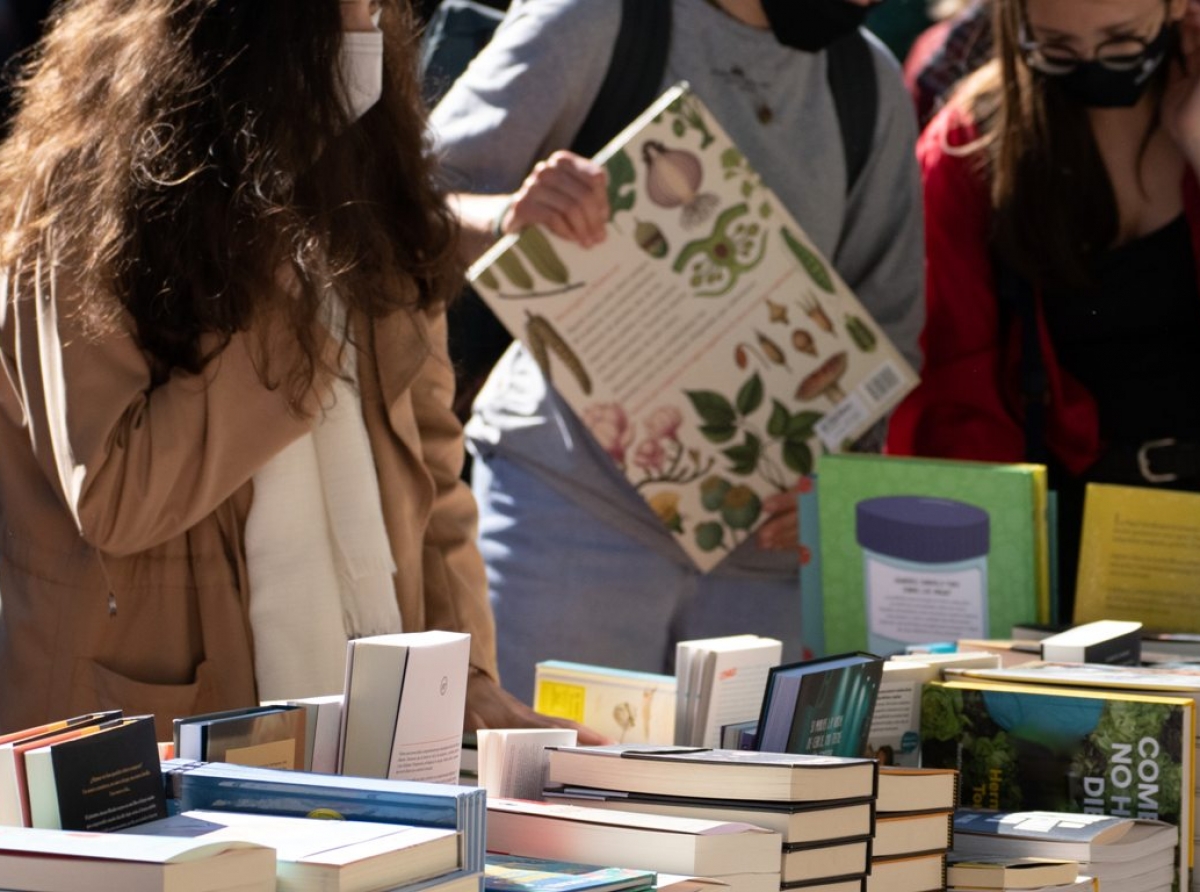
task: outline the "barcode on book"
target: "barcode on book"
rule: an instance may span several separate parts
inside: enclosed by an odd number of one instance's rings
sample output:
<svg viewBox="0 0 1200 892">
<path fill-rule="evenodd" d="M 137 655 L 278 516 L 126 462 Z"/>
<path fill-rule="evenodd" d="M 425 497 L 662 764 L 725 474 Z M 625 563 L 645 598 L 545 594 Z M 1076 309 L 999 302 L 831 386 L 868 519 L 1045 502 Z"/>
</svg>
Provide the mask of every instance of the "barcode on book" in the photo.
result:
<svg viewBox="0 0 1200 892">
<path fill-rule="evenodd" d="M 819 421 L 814 426 L 815 431 L 827 448 L 831 451 L 841 451 L 859 434 L 863 431 L 871 419 L 862 399 L 857 392 L 851 392 Z"/>
<path fill-rule="evenodd" d="M 888 403 L 893 395 L 902 386 L 903 380 L 901 375 L 892 362 L 888 360 L 859 386 L 871 402 L 876 406 Z"/>
</svg>

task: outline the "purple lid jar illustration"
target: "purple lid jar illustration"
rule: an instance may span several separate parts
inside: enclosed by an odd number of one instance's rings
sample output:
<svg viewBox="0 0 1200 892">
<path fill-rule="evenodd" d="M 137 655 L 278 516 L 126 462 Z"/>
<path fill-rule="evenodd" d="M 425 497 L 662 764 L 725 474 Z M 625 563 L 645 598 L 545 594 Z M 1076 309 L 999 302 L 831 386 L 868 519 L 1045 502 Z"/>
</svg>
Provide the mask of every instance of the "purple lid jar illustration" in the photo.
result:
<svg viewBox="0 0 1200 892">
<path fill-rule="evenodd" d="M 988 582 L 987 563 L 990 541 L 989 513 L 977 506 L 950 499 L 900 494 L 863 500 L 856 504 L 856 539 L 863 549 L 864 590 L 869 650 L 882 655 L 902 650 L 909 644 L 988 637 Z"/>
</svg>

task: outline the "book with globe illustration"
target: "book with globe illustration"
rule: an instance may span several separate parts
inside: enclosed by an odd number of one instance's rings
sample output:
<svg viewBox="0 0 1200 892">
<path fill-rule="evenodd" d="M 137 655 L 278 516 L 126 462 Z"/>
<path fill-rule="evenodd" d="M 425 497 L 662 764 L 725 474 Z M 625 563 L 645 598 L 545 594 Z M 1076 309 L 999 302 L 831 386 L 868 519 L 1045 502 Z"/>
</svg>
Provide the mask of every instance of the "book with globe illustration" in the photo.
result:
<svg viewBox="0 0 1200 892">
<path fill-rule="evenodd" d="M 792 486 L 821 453 L 845 451 L 915 386 L 917 376 L 832 267 L 686 83 L 669 90 L 595 158 L 607 169 L 610 215 L 606 241 L 586 249 L 535 226 L 503 238 L 470 269 L 472 284 L 490 308 L 539 364 L 546 376 L 701 570 L 709 570 L 762 524 L 762 499 Z"/>
</svg>

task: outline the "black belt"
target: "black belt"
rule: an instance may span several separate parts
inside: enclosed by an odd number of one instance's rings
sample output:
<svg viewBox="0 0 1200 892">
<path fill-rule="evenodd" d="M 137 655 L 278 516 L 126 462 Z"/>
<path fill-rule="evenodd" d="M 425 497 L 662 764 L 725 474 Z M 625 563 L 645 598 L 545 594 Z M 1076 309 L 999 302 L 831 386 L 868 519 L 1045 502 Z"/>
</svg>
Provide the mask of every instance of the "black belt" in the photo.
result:
<svg viewBox="0 0 1200 892">
<path fill-rule="evenodd" d="M 1162 438 L 1135 444 L 1111 444 L 1085 475 L 1090 479 L 1100 482 L 1140 484 L 1166 484 L 1200 478 L 1200 442 L 1170 438 Z"/>
</svg>

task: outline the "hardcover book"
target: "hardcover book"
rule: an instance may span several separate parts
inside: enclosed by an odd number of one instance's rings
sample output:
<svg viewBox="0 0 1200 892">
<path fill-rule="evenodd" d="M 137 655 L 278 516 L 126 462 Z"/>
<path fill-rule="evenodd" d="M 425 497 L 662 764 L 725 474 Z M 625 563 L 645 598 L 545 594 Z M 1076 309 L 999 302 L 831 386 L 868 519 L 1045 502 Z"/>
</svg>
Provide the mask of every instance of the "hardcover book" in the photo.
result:
<svg viewBox="0 0 1200 892">
<path fill-rule="evenodd" d="M 519 338 L 569 405 L 702 572 L 711 568 L 762 525 L 762 498 L 788 489 L 798 476 L 812 471 L 814 454 L 843 449 L 883 417 L 915 385 L 916 375 L 700 100 L 683 84 L 668 91 L 596 157 L 607 170 L 611 216 L 605 242 L 587 250 L 534 226 L 502 240 L 470 270 L 474 287 L 509 330 Z"/>
<path fill-rule="evenodd" d="M 1200 632 L 1200 592 L 1194 583 L 1200 571 L 1200 494 L 1148 488 L 1087 484 L 1077 580 L 1074 621 L 1080 623 L 1103 619 L 1138 621 L 1149 627 L 1179 632 Z"/>
<path fill-rule="evenodd" d="M 1015 623 L 1049 619 L 1049 549 L 1046 520 L 1046 479 L 1044 466 L 958 461 L 857 454 L 822 456 L 817 469 L 825 648 L 833 652 L 863 649 L 882 655 L 897 653 L 914 644 L 1005 637 Z"/>
<path fill-rule="evenodd" d="M 916 856 L 872 860 L 871 871 L 866 880 L 866 892 L 939 892 L 945 888 L 945 873 L 946 857 L 943 852 Z"/>
<path fill-rule="evenodd" d="M 778 666 L 770 670 L 756 735 L 756 749 L 765 752 L 787 752 L 831 756 L 864 756 L 882 673 L 883 661 L 875 655 L 855 653 Z"/>
</svg>

